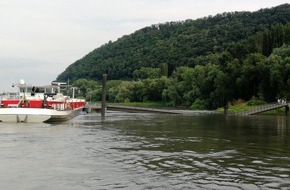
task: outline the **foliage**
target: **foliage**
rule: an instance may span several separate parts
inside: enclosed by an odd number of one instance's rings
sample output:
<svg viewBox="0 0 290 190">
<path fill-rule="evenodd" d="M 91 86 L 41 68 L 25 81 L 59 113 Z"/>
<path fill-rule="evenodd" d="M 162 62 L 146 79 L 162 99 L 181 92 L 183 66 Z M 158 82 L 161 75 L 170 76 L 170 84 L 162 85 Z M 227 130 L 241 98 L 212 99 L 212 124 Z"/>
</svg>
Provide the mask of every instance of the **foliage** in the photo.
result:
<svg viewBox="0 0 290 190">
<path fill-rule="evenodd" d="M 101 79 L 103 73 L 108 73 L 111 80 L 116 79 L 127 79 L 132 77 L 134 71 L 143 67 L 159 68 L 164 63 L 168 65 L 168 75 L 170 76 L 175 69 L 180 66 L 194 66 L 205 56 L 212 54 L 221 53 L 228 49 L 229 45 L 233 43 L 239 43 L 232 50 L 233 55 L 238 58 L 246 53 L 250 52 L 254 49 L 262 49 L 267 56 L 271 53 L 271 49 L 277 47 L 287 38 L 286 43 L 289 43 L 289 27 L 282 29 L 282 25 L 287 24 L 290 20 L 290 4 L 285 4 L 269 9 L 262 9 L 256 12 L 236 12 L 219 14 L 215 16 L 210 16 L 195 20 L 189 20 L 152 25 L 139 30 L 130 35 L 123 36 L 114 42 L 110 42 L 94 50 L 82 58 L 71 65 L 62 73 L 56 78 L 60 81 L 69 79 L 73 81 L 81 78 L 97 80 Z M 260 43 L 247 44 L 239 42 L 265 30 L 270 32 L 265 32 L 262 41 L 260 35 L 259 39 L 266 45 L 262 47 Z M 279 25 L 274 30 L 270 30 L 273 25 Z"/>
<path fill-rule="evenodd" d="M 144 79 L 151 78 L 151 79 L 156 78 L 160 78 L 161 76 L 161 72 L 159 68 L 154 68 L 144 67 L 139 68 L 141 69 L 136 69 L 133 73 L 133 75 L 132 73 L 134 79 L 136 80 L 140 79 Z"/>
<path fill-rule="evenodd" d="M 151 102 L 132 102 L 118 103 L 114 103 L 114 105 L 128 106 L 135 107 L 141 107 L 156 108 L 163 108 L 168 107 L 162 102 L 153 102 L 149 101 Z"/>
<path fill-rule="evenodd" d="M 79 79 L 75 81 L 74 81 L 72 85 L 73 87 L 77 87 L 77 89 L 75 92 L 78 96 L 79 97 L 83 97 L 87 100 L 93 101 L 97 101 L 98 99 L 98 95 L 101 94 L 100 87 L 100 83 L 96 81 L 92 80 L 83 79 Z"/>
<path fill-rule="evenodd" d="M 193 103 L 190 108 L 194 110 L 201 110 L 205 109 L 204 106 L 204 101 L 201 100 L 197 98 Z"/>
<path fill-rule="evenodd" d="M 134 102 L 157 101 L 164 102 L 168 105 L 190 107 L 194 109 L 214 109 L 234 100 L 241 99 L 247 101 L 255 96 L 267 102 L 275 101 L 279 98 L 285 98 L 290 99 L 290 4 L 285 4 L 269 9 L 262 9 L 256 12 L 243 12 L 225 13 L 194 20 L 188 20 L 180 22 L 172 22 L 150 26 L 123 37 L 114 42 L 110 42 L 96 49 L 70 66 L 58 76 L 58 80 L 65 80 L 70 79 L 76 86 L 80 87 L 82 95 L 97 101 L 100 97 L 99 83 L 92 81 L 101 79 L 103 73 L 108 73 L 110 81 L 108 83 L 108 100 L 112 102 Z M 251 100 L 255 104 L 260 102 Z"/>
<path fill-rule="evenodd" d="M 263 100 L 259 99 L 255 97 L 252 97 L 251 100 L 250 99 L 247 103 L 248 106 L 256 106 L 265 104 L 267 103 Z"/>
<path fill-rule="evenodd" d="M 148 79 L 136 81 L 122 81 L 118 86 L 114 86 L 108 89 L 109 93 L 109 97 L 108 98 L 113 102 L 135 102 L 156 101 L 162 101 L 162 93 L 165 88 L 168 80 L 165 76 L 160 78 L 154 79 Z"/>
</svg>

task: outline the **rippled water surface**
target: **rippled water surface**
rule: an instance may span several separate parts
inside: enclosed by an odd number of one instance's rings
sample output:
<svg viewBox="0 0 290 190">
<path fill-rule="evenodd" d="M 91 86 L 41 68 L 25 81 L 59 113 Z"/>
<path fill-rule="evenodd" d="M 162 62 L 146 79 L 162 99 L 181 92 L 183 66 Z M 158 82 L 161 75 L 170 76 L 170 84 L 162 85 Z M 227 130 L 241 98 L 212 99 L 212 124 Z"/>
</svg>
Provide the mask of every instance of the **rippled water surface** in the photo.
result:
<svg viewBox="0 0 290 190">
<path fill-rule="evenodd" d="M 27 190 L 48 190 L 127 189 L 245 189 L 251 190 L 260 189 L 290 189 L 290 142 L 289 117 L 277 116 L 235 117 L 211 116 L 184 116 L 117 113 L 109 113 L 103 120 L 98 114 L 82 115 L 65 124 L 27 124 L 23 123 L 13 124 L 0 123 L 0 189 Z"/>
</svg>

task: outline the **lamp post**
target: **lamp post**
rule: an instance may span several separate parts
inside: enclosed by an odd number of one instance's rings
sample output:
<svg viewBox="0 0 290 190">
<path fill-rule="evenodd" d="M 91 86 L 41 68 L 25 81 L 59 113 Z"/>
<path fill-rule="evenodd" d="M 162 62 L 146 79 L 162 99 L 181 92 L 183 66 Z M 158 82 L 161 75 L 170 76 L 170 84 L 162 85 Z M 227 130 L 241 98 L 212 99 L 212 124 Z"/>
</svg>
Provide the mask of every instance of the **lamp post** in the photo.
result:
<svg viewBox="0 0 290 190">
<path fill-rule="evenodd" d="M 75 90 L 79 89 L 76 87 L 71 87 L 73 91 L 72 97 L 74 100 L 75 94 Z"/>
</svg>

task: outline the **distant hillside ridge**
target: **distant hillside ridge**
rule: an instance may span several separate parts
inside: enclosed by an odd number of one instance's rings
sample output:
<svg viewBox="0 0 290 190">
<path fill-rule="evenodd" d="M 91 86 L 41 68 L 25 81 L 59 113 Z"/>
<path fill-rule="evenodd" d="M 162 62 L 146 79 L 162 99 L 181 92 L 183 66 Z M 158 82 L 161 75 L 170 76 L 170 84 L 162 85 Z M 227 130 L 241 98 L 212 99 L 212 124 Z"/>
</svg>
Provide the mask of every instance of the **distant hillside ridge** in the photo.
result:
<svg viewBox="0 0 290 190">
<path fill-rule="evenodd" d="M 230 52 L 232 56 L 241 56 L 238 48 L 234 54 L 233 45 L 237 49 L 237 44 L 249 40 L 253 36 L 258 35 L 259 33 L 263 34 L 263 47 L 257 47 L 255 51 L 260 51 L 261 53 L 269 55 L 274 47 L 282 44 L 275 45 L 271 44 L 264 47 L 267 42 L 268 44 L 274 40 L 269 36 L 270 41 L 265 41 L 268 33 L 272 31 L 273 27 L 279 25 L 283 26 L 290 23 L 290 4 L 284 4 L 276 7 L 263 9 L 255 12 L 231 12 L 223 13 L 194 20 L 189 19 L 184 21 L 176 22 L 169 22 L 160 24 L 156 24 L 141 29 L 129 35 L 125 35 L 114 42 L 109 42 L 94 50 L 70 65 L 57 78 L 58 81 L 67 81 L 68 79 L 72 82 L 83 78 L 97 80 L 101 79 L 103 73 L 108 73 L 109 79 L 132 79 L 134 71 L 143 67 L 160 68 L 160 66 L 166 64 L 168 68 L 169 77 L 177 67 L 185 66 L 192 67 L 202 64 L 206 56 L 224 52 Z M 284 31 L 283 35 L 287 35 Z"/>
</svg>

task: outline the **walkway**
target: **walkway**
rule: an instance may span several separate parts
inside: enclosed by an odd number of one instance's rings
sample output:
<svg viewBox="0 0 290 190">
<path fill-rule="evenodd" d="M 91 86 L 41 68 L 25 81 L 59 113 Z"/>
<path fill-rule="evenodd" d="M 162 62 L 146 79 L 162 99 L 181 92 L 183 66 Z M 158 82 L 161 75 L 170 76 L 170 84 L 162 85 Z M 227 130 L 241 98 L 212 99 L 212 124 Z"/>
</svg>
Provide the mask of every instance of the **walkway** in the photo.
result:
<svg viewBox="0 0 290 190">
<path fill-rule="evenodd" d="M 273 104 L 268 104 L 256 107 L 253 109 L 241 112 L 235 113 L 238 115 L 251 115 L 258 114 L 264 112 L 285 107 L 289 107 L 290 105 L 290 103 L 271 103 Z"/>
<path fill-rule="evenodd" d="M 147 108 L 137 107 L 125 106 L 109 105 L 108 103 L 107 108 L 107 110 L 110 111 L 119 111 L 123 112 L 140 113 L 147 113 L 166 114 L 172 114 L 191 115 L 205 115 L 216 114 L 216 112 L 214 111 L 196 110 L 183 110 L 165 109 Z M 100 112 L 101 110 L 101 106 L 99 105 L 89 105 L 88 108 L 89 112 L 95 113 L 96 112 Z"/>
</svg>

